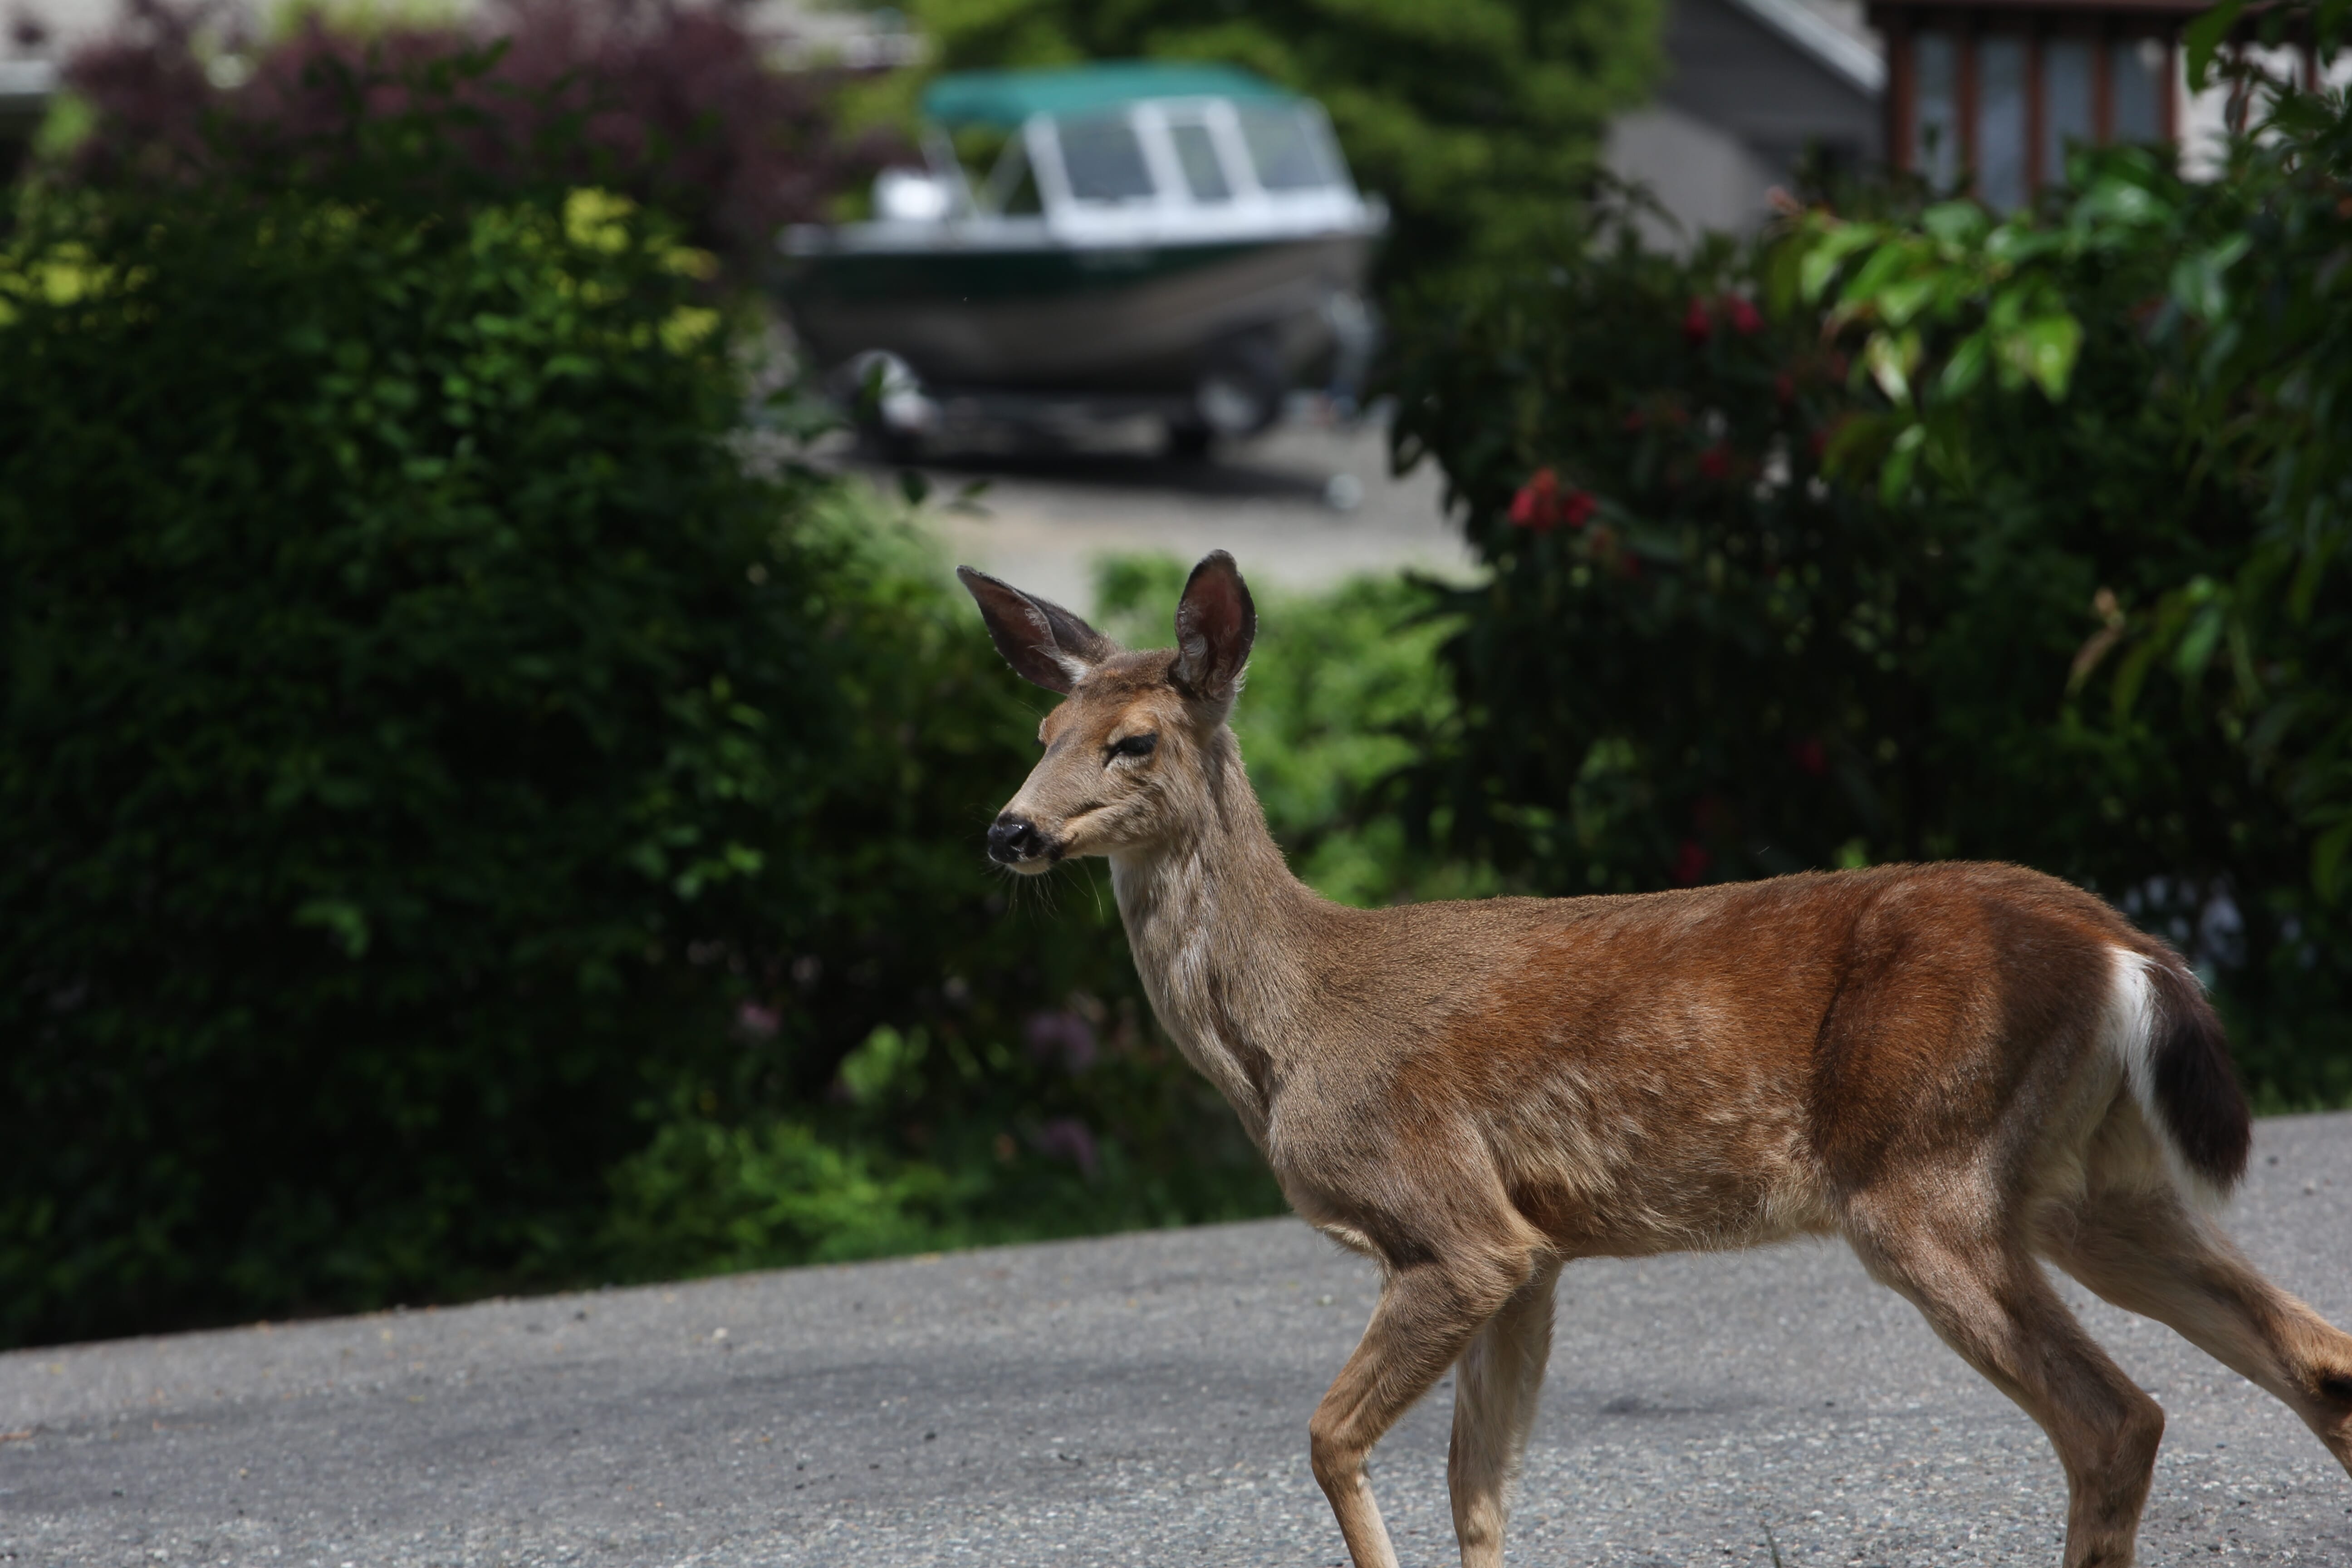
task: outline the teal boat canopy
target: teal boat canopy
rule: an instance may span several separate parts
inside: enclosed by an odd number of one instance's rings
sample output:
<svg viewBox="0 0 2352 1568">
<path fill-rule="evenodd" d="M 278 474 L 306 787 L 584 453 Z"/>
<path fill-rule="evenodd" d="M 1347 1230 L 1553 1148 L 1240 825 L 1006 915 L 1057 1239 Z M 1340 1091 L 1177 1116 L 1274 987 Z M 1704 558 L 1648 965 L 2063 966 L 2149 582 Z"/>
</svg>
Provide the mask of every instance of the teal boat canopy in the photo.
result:
<svg viewBox="0 0 2352 1568">
<path fill-rule="evenodd" d="M 1285 103 L 1297 101 L 1297 96 L 1244 69 L 1217 64 L 1138 60 L 1108 62 L 1052 69 L 956 72 L 937 78 L 925 89 L 920 104 L 925 118 L 945 125 L 1019 126 L 1036 114 L 1066 115 L 1114 108 L 1142 100 L 1200 97 Z"/>
</svg>

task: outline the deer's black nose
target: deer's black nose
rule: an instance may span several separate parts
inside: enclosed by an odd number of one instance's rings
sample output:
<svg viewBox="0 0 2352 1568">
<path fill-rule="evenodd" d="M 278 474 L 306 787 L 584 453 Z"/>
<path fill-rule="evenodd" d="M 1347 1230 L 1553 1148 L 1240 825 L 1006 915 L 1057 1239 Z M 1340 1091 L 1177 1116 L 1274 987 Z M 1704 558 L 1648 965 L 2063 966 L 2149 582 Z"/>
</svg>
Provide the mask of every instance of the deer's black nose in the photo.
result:
<svg viewBox="0 0 2352 1568">
<path fill-rule="evenodd" d="M 992 825 L 987 837 L 990 857 L 998 863 L 1009 865 L 1041 853 L 1044 847 L 1043 839 L 1033 824 L 1024 819 L 1009 816 L 1001 816 Z"/>
</svg>

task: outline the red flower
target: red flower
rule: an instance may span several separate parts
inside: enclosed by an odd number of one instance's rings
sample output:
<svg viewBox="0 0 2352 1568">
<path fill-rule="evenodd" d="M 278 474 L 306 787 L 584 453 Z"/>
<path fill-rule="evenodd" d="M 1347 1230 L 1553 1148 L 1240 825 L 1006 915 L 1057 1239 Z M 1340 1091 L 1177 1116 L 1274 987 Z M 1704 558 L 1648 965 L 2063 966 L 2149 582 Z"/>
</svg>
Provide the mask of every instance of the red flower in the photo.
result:
<svg viewBox="0 0 2352 1568">
<path fill-rule="evenodd" d="M 1828 765 L 1825 750 L 1822 742 L 1815 737 L 1790 742 L 1790 751 L 1792 758 L 1801 770 L 1810 775 L 1819 777 L 1827 774 Z"/>
<path fill-rule="evenodd" d="M 1785 372 L 1776 375 L 1774 385 L 1774 395 L 1777 402 L 1784 406 L 1793 404 L 1796 396 L 1796 385 L 1793 377 Z"/>
<path fill-rule="evenodd" d="M 1556 471 L 1548 468 L 1539 470 L 1516 492 L 1507 515 L 1513 525 L 1546 533 L 1564 521 L 1572 528 L 1580 528 L 1598 511 L 1598 498 L 1581 489 L 1562 494 Z"/>
<path fill-rule="evenodd" d="M 1697 463 L 1700 473 L 1709 479 L 1722 479 L 1730 473 L 1732 466 L 1732 454 L 1727 446 L 1717 444 L 1703 451 L 1698 457 Z"/>
<path fill-rule="evenodd" d="M 1726 297 L 1723 305 L 1729 322 L 1733 329 L 1742 336 L 1751 336 L 1761 330 L 1764 324 L 1763 318 L 1751 301 L 1743 296 L 1733 295 Z"/>
<path fill-rule="evenodd" d="M 1694 297 L 1689 303 L 1683 325 L 1683 331 L 1687 340 L 1694 345 L 1704 343 L 1711 335 L 1713 325 L 1705 300 Z"/>
<path fill-rule="evenodd" d="M 1685 839 L 1681 844 L 1670 876 L 1678 886 L 1694 886 L 1704 877 L 1711 863 L 1711 855 L 1695 839 Z"/>
<path fill-rule="evenodd" d="M 1547 468 L 1539 470 L 1516 492 L 1508 510 L 1508 519 L 1513 525 L 1547 532 L 1558 524 L 1559 518 L 1559 479 L 1553 469 Z"/>
</svg>

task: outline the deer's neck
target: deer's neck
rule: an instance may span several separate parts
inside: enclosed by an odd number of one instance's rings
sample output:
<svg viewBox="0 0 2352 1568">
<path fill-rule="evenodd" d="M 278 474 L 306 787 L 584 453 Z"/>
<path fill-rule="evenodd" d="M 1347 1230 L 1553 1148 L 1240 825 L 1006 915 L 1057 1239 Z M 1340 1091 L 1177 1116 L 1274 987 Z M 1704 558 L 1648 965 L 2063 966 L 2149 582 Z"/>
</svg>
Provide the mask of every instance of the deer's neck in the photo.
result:
<svg viewBox="0 0 2352 1568">
<path fill-rule="evenodd" d="M 1210 746 L 1206 807 L 1160 844 L 1111 857 L 1113 887 L 1137 965 L 1160 1020 L 1194 1067 L 1221 1090 L 1263 1151 L 1272 1094 L 1284 1074 L 1286 1049 L 1307 1038 L 1310 946 L 1329 906 L 1293 877 L 1268 830 L 1230 731 L 1220 729 Z"/>
</svg>

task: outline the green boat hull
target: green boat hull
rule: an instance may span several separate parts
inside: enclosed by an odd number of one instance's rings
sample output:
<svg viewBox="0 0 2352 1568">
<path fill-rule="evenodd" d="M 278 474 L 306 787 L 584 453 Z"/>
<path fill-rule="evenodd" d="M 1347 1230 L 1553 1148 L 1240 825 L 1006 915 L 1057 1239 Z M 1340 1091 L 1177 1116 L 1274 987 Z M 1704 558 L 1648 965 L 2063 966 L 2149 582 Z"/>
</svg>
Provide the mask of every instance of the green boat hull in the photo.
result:
<svg viewBox="0 0 2352 1568">
<path fill-rule="evenodd" d="M 1289 238 L 1121 247 L 1062 246 L 840 249 L 797 255 L 787 263 L 782 296 L 803 344 L 824 369 L 876 350 L 896 355 L 931 388 L 1126 395 L 1189 396 L 1207 363 L 1239 337 L 1265 339 L 1286 368 L 1305 365 L 1332 346 L 1330 300 L 1361 289 L 1371 237 L 1344 233 Z"/>
</svg>

